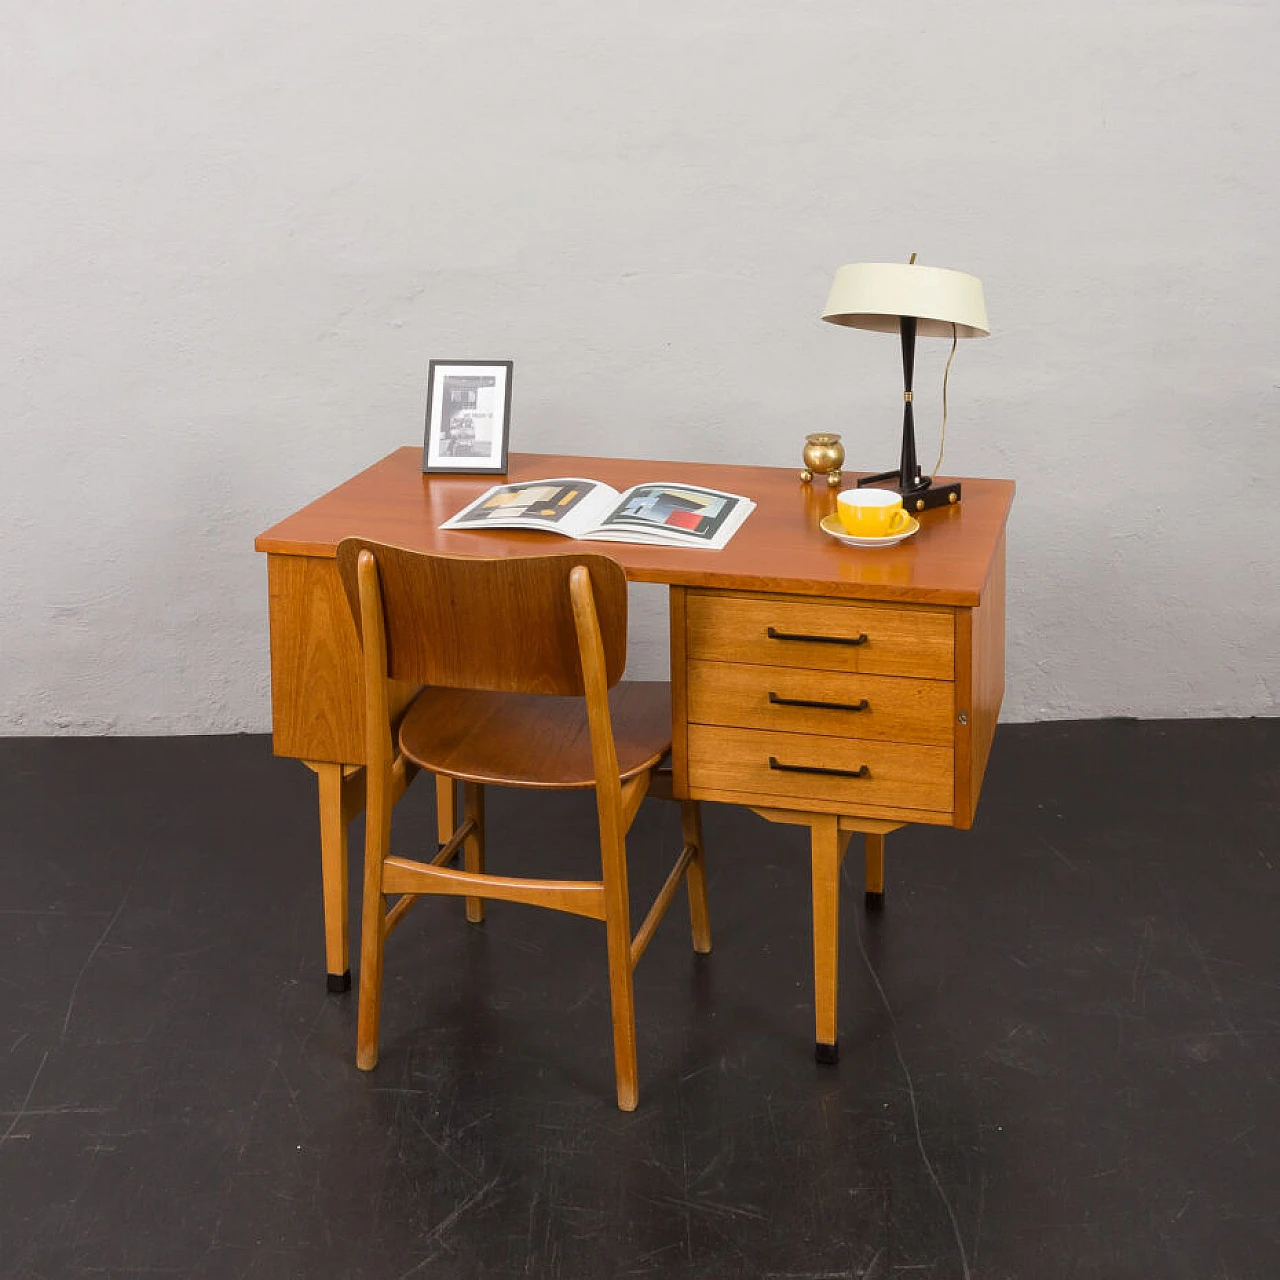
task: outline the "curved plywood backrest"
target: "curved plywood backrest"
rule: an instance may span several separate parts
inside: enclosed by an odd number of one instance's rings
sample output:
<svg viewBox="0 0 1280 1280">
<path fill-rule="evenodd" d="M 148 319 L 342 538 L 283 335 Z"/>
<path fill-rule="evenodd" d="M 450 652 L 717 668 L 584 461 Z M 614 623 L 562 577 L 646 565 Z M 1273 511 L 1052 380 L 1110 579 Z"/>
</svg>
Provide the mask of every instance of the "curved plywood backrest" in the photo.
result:
<svg viewBox="0 0 1280 1280">
<path fill-rule="evenodd" d="M 618 682 L 625 668 L 627 632 L 627 581 L 619 564 L 600 554 L 561 554 L 522 558 L 479 559 L 426 554 L 359 538 L 347 538 L 338 545 L 338 571 L 360 631 L 359 556 L 367 549 L 376 563 L 386 629 L 388 678 L 414 683 L 497 691 L 582 696 L 584 686 L 569 583 L 570 572 L 580 564 L 588 570 L 601 634 L 609 688 Z"/>
</svg>

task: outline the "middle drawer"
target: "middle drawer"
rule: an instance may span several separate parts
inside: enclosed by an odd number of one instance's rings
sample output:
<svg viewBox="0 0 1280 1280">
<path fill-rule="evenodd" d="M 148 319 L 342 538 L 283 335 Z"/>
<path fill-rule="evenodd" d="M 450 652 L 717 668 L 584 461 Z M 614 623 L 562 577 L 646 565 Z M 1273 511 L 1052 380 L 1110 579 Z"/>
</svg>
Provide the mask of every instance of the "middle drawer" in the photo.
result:
<svg viewBox="0 0 1280 1280">
<path fill-rule="evenodd" d="M 690 722 L 878 740 L 951 745 L 953 733 L 954 684 L 945 681 L 694 660 L 688 663 L 688 718 Z"/>
</svg>

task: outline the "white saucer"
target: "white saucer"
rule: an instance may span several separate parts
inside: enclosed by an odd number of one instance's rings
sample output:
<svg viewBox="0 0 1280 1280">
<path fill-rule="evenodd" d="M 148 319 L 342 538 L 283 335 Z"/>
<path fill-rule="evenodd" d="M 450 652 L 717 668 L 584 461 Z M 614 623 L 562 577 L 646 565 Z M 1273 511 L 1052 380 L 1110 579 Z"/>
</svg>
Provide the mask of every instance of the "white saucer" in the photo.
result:
<svg viewBox="0 0 1280 1280">
<path fill-rule="evenodd" d="M 863 537 L 851 535 L 846 532 L 837 513 L 832 513 L 822 519 L 820 526 L 823 531 L 846 545 L 861 547 L 887 547 L 896 545 L 915 534 L 921 526 L 916 518 L 908 515 L 909 525 L 900 532 L 881 537 Z"/>
</svg>

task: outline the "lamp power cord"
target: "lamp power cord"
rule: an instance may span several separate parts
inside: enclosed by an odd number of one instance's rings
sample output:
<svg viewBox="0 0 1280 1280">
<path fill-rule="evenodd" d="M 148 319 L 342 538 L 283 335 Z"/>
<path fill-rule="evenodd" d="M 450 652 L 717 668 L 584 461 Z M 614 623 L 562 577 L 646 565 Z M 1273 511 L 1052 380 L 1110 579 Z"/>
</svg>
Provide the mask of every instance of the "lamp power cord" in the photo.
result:
<svg viewBox="0 0 1280 1280">
<path fill-rule="evenodd" d="M 941 468 L 945 446 L 945 436 L 948 412 L 948 402 L 947 398 L 949 374 L 958 343 L 958 334 L 956 325 L 953 321 L 951 325 L 953 339 L 951 351 L 945 367 L 942 390 L 942 419 L 939 454 L 931 478 L 935 478 Z"/>
</svg>

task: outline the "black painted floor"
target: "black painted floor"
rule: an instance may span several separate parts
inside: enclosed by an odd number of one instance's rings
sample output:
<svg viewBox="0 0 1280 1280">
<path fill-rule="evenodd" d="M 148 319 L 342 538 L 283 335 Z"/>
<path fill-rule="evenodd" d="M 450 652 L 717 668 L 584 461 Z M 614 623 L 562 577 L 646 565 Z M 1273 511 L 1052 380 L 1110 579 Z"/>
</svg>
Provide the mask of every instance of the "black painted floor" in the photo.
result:
<svg viewBox="0 0 1280 1280">
<path fill-rule="evenodd" d="M 641 1108 L 628 1116 L 614 1108 L 602 931 L 591 922 L 495 903 L 484 927 L 466 926 L 460 902 L 420 903 L 390 943 L 381 1065 L 369 1076 L 354 1069 L 354 997 L 325 993 L 313 781 L 300 764 L 272 759 L 265 738 L 0 741 L 0 1277 L 561 1277 L 1168 1278 L 1241 1280 L 1280 1273 L 1280 721 L 1012 725 L 1001 729 L 974 831 L 911 829 L 889 839 L 887 911 L 864 917 L 857 861 L 847 867 L 839 1067 L 813 1063 L 806 835 L 728 808 L 707 806 L 714 954 L 694 957 L 682 903 L 666 920 L 638 972 Z M 593 824 L 589 800 L 492 795 L 491 866 L 591 866 Z M 651 801 L 639 820 L 631 860 L 639 894 L 679 835 L 675 811 Z M 397 817 L 401 847 L 431 839 L 431 795 L 421 783 Z"/>
</svg>

